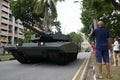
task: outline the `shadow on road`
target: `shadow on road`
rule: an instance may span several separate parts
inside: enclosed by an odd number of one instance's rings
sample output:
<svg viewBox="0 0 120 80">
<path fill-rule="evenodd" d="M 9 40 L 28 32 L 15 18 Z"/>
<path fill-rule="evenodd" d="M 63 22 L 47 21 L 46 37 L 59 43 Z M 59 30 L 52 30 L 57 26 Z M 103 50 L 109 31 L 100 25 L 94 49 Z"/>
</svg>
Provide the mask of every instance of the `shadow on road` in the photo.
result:
<svg viewBox="0 0 120 80">
<path fill-rule="evenodd" d="M 15 66 L 18 67 L 16 66 L 23 67 L 31 67 L 35 66 L 40 67 L 41 66 L 46 67 L 44 66 L 55 67 L 53 66 L 66 67 L 70 66 L 73 67 L 80 66 L 84 60 L 85 59 L 77 59 L 65 65 L 58 65 L 53 62 L 50 60 L 44 60 L 38 63 L 30 64 L 22 64 L 18 62 L 16 62 L 18 63 L 13 65 Z"/>
</svg>

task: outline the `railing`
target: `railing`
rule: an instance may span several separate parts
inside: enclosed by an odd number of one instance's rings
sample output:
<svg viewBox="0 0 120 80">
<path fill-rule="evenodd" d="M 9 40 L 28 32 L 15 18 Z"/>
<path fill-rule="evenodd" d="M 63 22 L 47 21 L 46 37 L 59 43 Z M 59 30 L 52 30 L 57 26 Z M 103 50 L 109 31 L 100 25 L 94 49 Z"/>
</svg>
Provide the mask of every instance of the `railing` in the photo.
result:
<svg viewBox="0 0 120 80">
<path fill-rule="evenodd" d="M 8 33 L 9 36 L 13 36 L 13 33 L 11 32 Z"/>
<path fill-rule="evenodd" d="M 23 29 L 19 29 L 18 33 L 19 31 L 19 34 L 23 34 L 22 30 L 23 32 Z"/>
<path fill-rule="evenodd" d="M 18 37 L 23 39 L 25 37 L 23 35 L 19 35 Z"/>
<path fill-rule="evenodd" d="M 23 29 L 19 29 L 19 33 L 23 33 Z"/>
<path fill-rule="evenodd" d="M 3 35 L 8 36 L 8 32 L 4 31 L 1 31 L 1 35 Z"/>
<path fill-rule="evenodd" d="M 5 19 L 2 18 L 2 22 L 6 24 L 8 24 L 9 21 Z"/>
<path fill-rule="evenodd" d="M 2 16 L 8 19 L 9 17 L 9 15 L 3 12 L 2 11 Z"/>
<path fill-rule="evenodd" d="M 0 37 L 0 40 L 6 40 L 8 38 L 6 37 Z"/>
<path fill-rule="evenodd" d="M 23 25 L 19 25 L 18 27 L 22 29 L 23 29 Z"/>
<path fill-rule="evenodd" d="M 9 12 L 9 9 L 3 6 L 2 5 L 2 10 L 6 12 Z"/>
<path fill-rule="evenodd" d="M 13 22 L 11 21 L 9 21 L 9 25 L 13 25 Z"/>
<path fill-rule="evenodd" d="M 3 0 L 3 5 L 8 6 L 6 7 L 10 7 L 8 2 L 7 2 Z"/>
<path fill-rule="evenodd" d="M 0 39 L 1 42 L 8 42 L 8 41 L 7 37 L 6 39 Z"/>
<path fill-rule="evenodd" d="M 6 25 L 1 24 L 1 28 L 7 30 L 8 30 L 8 26 Z"/>
<path fill-rule="evenodd" d="M 18 37 L 18 34 L 14 34 L 14 37 Z"/>
</svg>

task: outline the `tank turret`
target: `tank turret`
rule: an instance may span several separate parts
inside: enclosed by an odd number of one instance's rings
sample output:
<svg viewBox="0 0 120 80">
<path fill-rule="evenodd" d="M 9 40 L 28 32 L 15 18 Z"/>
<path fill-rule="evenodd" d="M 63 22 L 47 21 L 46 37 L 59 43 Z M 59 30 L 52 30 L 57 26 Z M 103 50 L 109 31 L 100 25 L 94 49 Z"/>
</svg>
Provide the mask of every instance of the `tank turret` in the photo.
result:
<svg viewBox="0 0 120 80">
<path fill-rule="evenodd" d="M 47 32 L 40 30 L 39 29 L 34 27 L 30 24 L 28 23 L 24 23 L 24 26 L 29 29 L 36 33 L 37 34 L 32 35 L 30 41 L 33 42 L 35 41 L 36 43 L 36 41 L 41 42 L 52 42 L 65 41 L 70 41 L 71 40 L 68 35 L 60 34 L 62 33 L 58 32 L 54 34 L 51 32 Z"/>
</svg>

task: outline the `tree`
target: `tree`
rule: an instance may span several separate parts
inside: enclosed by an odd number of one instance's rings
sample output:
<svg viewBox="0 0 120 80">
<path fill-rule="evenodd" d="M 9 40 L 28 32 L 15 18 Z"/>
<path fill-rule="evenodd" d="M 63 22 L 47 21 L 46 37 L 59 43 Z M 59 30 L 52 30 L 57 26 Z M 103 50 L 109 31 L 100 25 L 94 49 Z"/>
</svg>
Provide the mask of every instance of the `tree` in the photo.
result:
<svg viewBox="0 0 120 80">
<path fill-rule="evenodd" d="M 61 26 L 61 25 L 60 21 L 57 21 L 57 20 L 51 23 L 53 24 L 51 24 L 53 27 L 54 25 L 57 30 L 58 32 L 60 30 Z"/>
<path fill-rule="evenodd" d="M 68 34 L 72 40 L 72 42 L 76 44 L 80 44 L 83 40 L 83 38 L 81 34 L 78 34 L 74 32 L 72 32 Z"/>
<path fill-rule="evenodd" d="M 110 0 L 113 5 L 114 6 L 116 10 L 120 11 L 120 0 Z"/>
<path fill-rule="evenodd" d="M 27 21 L 34 22 L 34 18 L 38 19 L 36 18 L 38 17 L 34 17 L 36 16 L 33 12 L 33 10 L 37 0 L 11 0 L 10 3 L 11 8 L 12 12 L 12 13 L 16 18 L 21 20 L 22 21 Z"/>
<path fill-rule="evenodd" d="M 22 22 L 27 21 L 25 22 L 30 22 L 41 29 L 46 28 L 46 29 L 47 32 L 49 28 L 48 25 L 49 27 L 52 23 L 52 25 L 56 25 L 56 23 L 58 23 L 57 25 L 60 26 L 59 21 L 57 22 L 57 18 L 56 20 L 57 16 L 56 5 L 54 5 L 58 2 L 56 1 L 65 1 L 63 0 L 12 0 L 10 1 L 11 5 L 10 4 L 12 11 L 12 12 L 15 17 L 21 19 Z M 25 42 L 26 42 L 30 41 L 28 40 L 30 37 L 29 32 L 31 35 L 31 32 L 29 31 L 23 31 L 23 32 L 25 35 Z M 44 24 L 45 26 L 42 26 Z M 48 26 L 46 27 L 46 24 Z"/>
<path fill-rule="evenodd" d="M 23 31 L 24 35 L 25 38 L 23 42 L 24 42 L 28 43 L 30 40 L 31 35 L 35 33 L 30 30 L 30 31 L 23 30 L 25 31 Z"/>
<path fill-rule="evenodd" d="M 56 6 L 57 1 L 64 1 L 62 0 L 41 0 L 39 1 L 38 1 L 34 9 L 34 12 L 38 15 L 42 14 L 43 12 L 44 14 L 43 23 L 43 27 L 44 27 L 46 31 L 50 31 L 50 28 L 49 27 L 53 25 L 50 25 L 55 23 L 54 19 L 55 21 L 57 17 L 57 13 Z M 57 21 L 56 20 L 56 22 L 57 22 Z"/>
<path fill-rule="evenodd" d="M 52 23 L 53 26 L 54 22 L 57 22 L 57 12 L 56 7 L 57 1 L 65 1 L 63 0 L 11 0 L 10 3 L 12 4 L 10 4 L 12 11 L 13 15 L 17 18 L 21 20 L 22 22 L 26 21 L 29 22 L 29 21 L 33 24 L 35 24 L 39 27 L 41 28 L 41 25 L 47 26 L 46 29 L 47 27 L 46 32 L 48 29 L 48 25 L 49 27 Z"/>
<path fill-rule="evenodd" d="M 68 34 L 72 40 L 72 42 L 76 44 L 76 46 L 77 44 L 80 51 L 81 49 L 81 43 L 83 42 L 83 38 L 81 34 L 80 33 L 78 34 L 74 32 L 72 32 Z"/>
<path fill-rule="evenodd" d="M 94 19 L 98 16 L 94 13 L 96 13 L 95 9 L 93 8 L 92 1 L 90 0 L 83 0 L 82 3 L 82 11 L 81 18 L 79 19 L 81 19 L 84 26 L 85 27 L 81 30 L 84 34 L 85 32 L 85 34 L 87 37 L 90 32 L 89 27 L 89 25 L 93 23 L 93 19 Z"/>
<path fill-rule="evenodd" d="M 41 22 L 39 18 L 41 17 L 42 17 L 42 15 L 39 17 L 34 13 L 33 14 L 33 10 L 37 0 L 10 0 L 10 6 L 12 11 L 12 15 L 14 15 L 16 19 L 20 19 L 22 22 L 27 21 L 25 22 L 30 22 L 34 24 L 36 19 L 37 22 L 38 20 L 40 24 L 40 22 Z M 23 40 L 25 42 L 29 42 L 30 37 L 33 33 L 30 31 L 23 30 L 25 31 L 23 31 L 25 39 Z M 21 43 L 22 41 L 22 40 L 19 40 L 18 38 L 17 42 Z"/>
<path fill-rule="evenodd" d="M 111 0 L 83 0 L 82 9 L 82 16 L 81 18 L 82 22 L 84 25 L 85 26 L 82 30 L 82 32 L 84 32 L 87 36 L 90 32 L 89 27 L 89 25 L 93 23 L 93 19 L 101 20 L 104 21 L 105 25 L 106 28 L 109 29 L 110 33 L 111 33 L 111 37 L 116 37 L 114 36 L 119 35 L 120 37 L 120 30 L 118 29 L 120 24 L 119 25 L 120 17 L 119 18 L 120 14 L 116 11 L 116 9 L 111 2 Z"/>
</svg>

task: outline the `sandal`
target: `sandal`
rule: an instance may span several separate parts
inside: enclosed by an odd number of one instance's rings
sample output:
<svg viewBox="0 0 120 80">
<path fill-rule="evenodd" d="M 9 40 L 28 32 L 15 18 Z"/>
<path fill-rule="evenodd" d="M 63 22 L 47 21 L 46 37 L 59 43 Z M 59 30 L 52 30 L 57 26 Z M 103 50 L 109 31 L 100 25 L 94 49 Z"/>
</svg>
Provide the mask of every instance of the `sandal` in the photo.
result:
<svg viewBox="0 0 120 80">
<path fill-rule="evenodd" d="M 111 76 L 107 76 L 107 79 L 112 79 L 112 77 Z"/>
<path fill-rule="evenodd" d="M 103 76 L 98 76 L 95 78 L 100 79 L 104 79 Z"/>
</svg>

